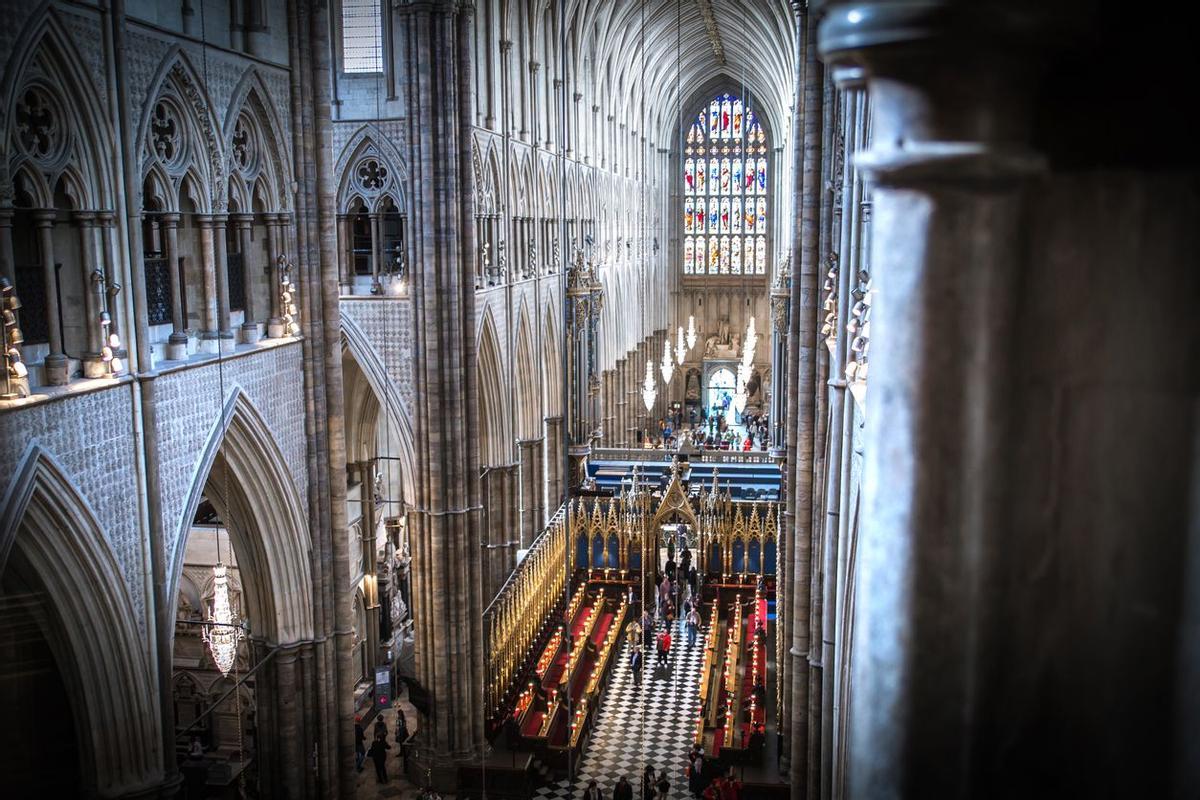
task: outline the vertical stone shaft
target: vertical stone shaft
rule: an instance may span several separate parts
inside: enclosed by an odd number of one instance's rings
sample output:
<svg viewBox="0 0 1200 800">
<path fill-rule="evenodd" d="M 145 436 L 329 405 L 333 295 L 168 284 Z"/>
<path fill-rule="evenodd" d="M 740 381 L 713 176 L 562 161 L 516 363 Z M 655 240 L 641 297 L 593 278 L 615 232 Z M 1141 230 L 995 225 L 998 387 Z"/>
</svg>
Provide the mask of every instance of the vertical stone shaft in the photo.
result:
<svg viewBox="0 0 1200 800">
<path fill-rule="evenodd" d="M 217 307 L 218 339 L 228 339 L 234 337 L 230 320 L 228 253 L 227 230 L 228 214 L 214 214 L 212 218 L 213 251 Z"/>
<path fill-rule="evenodd" d="M 470 162 L 470 14 L 468 9 L 446 1 L 405 7 L 408 96 L 410 106 L 409 165 L 427 178 L 414 184 L 409 249 L 413 275 L 414 376 L 418 482 L 416 508 L 411 512 L 418 679 L 432 693 L 427 743 L 437 782 L 452 783 L 451 768 L 475 756 L 482 741 L 482 608 L 476 355 L 474 341 L 474 288 L 471 275 L 473 190 Z"/>
<path fill-rule="evenodd" d="M 160 221 L 164 229 L 165 252 L 171 297 L 172 332 L 168 341 L 169 345 L 182 345 L 187 346 L 186 324 L 183 315 L 183 287 L 178 264 L 179 253 L 178 238 L 178 225 L 180 218 L 179 213 L 160 214 Z M 186 354 L 186 350 L 183 354 L 173 354 L 168 357 L 178 357 Z"/>
<path fill-rule="evenodd" d="M 871 265 L 876 288 L 870 372 L 872 417 L 887 423 L 867 426 L 855 602 L 861 613 L 853 632 L 853 703 L 849 711 L 848 796 L 853 797 L 969 797 L 995 788 L 983 771 L 988 688 L 1001 653 L 995 646 L 1000 630 L 993 599 L 1005 591 L 996 580 L 996 556 L 1012 541 L 1004 501 L 1010 415 L 1007 399 L 1014 350 L 1016 282 L 1022 246 L 1021 181 L 1041 163 L 1025 146 L 1027 109 L 1014 102 L 1033 62 L 994 51 L 976 52 L 975 30 L 954 28 L 963 18 L 948 13 L 931 26 L 915 25 L 915 5 L 861 23 L 862 10 L 839 8 L 822 23 L 821 44 L 825 56 L 865 67 L 873 111 L 873 145 L 855 161 L 873 177 Z M 987 47 L 1003 47 L 1014 31 L 990 30 Z"/>
<path fill-rule="evenodd" d="M 206 214 L 194 216 L 195 223 L 200 227 L 200 256 L 203 279 L 203 283 L 202 338 L 215 340 L 218 327 L 217 314 L 216 264 L 214 252 L 213 227 L 213 217 Z"/>
<path fill-rule="evenodd" d="M 331 637 L 332 655 L 328 643 L 317 649 L 317 673 L 324 673 L 322 684 L 334 691 L 331 700 L 322 693 L 324 708 L 313 727 L 313 735 L 322 735 L 326 743 L 324 753 L 336 752 L 336 761 L 330 765 L 326 757 L 323 792 L 349 798 L 355 795 L 354 744 L 354 677 L 353 650 L 354 627 L 353 590 L 350 586 L 350 549 L 346 505 L 346 421 L 342 380 L 341 316 L 338 307 L 336 212 L 334 165 L 334 137 L 332 133 L 330 83 L 329 5 L 318 1 L 313 6 L 310 46 L 312 51 L 313 157 L 316 198 L 316 237 L 318 274 L 313 286 L 319 290 L 324 377 L 325 424 L 325 459 L 328 464 L 329 528 L 330 541 L 321 543 L 330 553 L 330 563 L 325 565 L 325 627 Z"/>
<path fill-rule="evenodd" d="M 794 468 L 791 489 L 794 494 L 791 567 L 793 578 L 790 610 L 793 616 L 790 657 L 791 667 L 790 767 L 793 798 L 806 797 L 808 773 L 808 721 L 810 714 L 809 672 L 812 527 L 812 500 L 817 329 L 818 262 L 821 144 L 822 69 L 816 58 L 816 24 L 810 12 L 803 14 L 803 157 L 798 171 L 800 220 L 799 257 L 792 284 L 792 334 L 795 338 L 795 404 Z"/>
</svg>

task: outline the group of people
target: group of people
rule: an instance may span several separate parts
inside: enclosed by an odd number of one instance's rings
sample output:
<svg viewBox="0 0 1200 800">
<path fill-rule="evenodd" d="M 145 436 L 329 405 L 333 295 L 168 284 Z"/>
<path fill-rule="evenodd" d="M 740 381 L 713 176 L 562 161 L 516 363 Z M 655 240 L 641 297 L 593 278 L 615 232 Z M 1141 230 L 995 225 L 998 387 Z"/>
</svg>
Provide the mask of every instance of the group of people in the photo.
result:
<svg viewBox="0 0 1200 800">
<path fill-rule="evenodd" d="M 355 741 L 356 769 L 361 772 L 366 759 L 370 758 L 374 764 L 377 783 L 389 783 L 386 766 L 387 752 L 391 747 L 388 743 L 388 727 L 382 713 L 376 716 L 373 732 L 373 741 L 368 749 L 366 745 L 366 737 L 361 717 L 355 718 Z M 400 769 L 403 772 L 408 741 L 410 737 L 404 712 L 397 707 L 397 721 L 394 740 L 399 749 Z"/>
<path fill-rule="evenodd" d="M 716 762 L 704 758 L 701 748 L 697 745 L 689 752 L 684 772 L 688 780 L 688 789 L 693 796 L 702 800 L 742 800 L 742 785 L 734 776 L 732 770 L 721 766 Z M 671 784 L 666 770 L 658 771 L 651 765 L 646 765 L 641 781 L 641 800 L 667 800 Z M 614 786 L 611 795 L 612 800 L 634 800 L 634 788 L 626 776 L 622 776 Z M 589 780 L 583 800 L 605 800 L 606 796 L 599 787 L 596 780 Z"/>
</svg>

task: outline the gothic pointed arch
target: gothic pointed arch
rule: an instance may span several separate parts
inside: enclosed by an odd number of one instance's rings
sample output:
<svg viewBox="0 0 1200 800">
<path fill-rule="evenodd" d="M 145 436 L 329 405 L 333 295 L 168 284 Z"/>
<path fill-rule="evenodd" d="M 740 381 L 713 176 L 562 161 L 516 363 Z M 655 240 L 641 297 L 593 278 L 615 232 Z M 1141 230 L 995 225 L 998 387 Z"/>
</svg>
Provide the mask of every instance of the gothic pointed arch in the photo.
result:
<svg viewBox="0 0 1200 800">
<path fill-rule="evenodd" d="M 511 436 L 509 431 L 503 387 L 504 364 L 494 322 L 490 311 L 485 311 L 477 345 L 478 368 L 480 463 L 489 467 L 511 462 Z"/>
<path fill-rule="evenodd" d="M 169 177 L 177 195 L 184 175 L 194 175 L 202 189 L 202 211 L 224 211 L 228 196 L 226 185 L 227 177 L 221 132 L 212 111 L 214 107 L 203 80 L 180 47 L 176 45 L 169 50 L 153 82 L 137 130 L 139 174 L 144 176 L 152 163 L 157 162 Z"/>
<path fill-rule="evenodd" d="M 114 137 L 107 113 L 99 106 L 100 95 L 87 68 L 81 62 L 76 45 L 53 7 L 48 5 L 15 41 L 23 43 L 12 55 L 4 72 L 4 92 L 0 100 L 0 128 L 10 132 L 0 143 L 8 175 L 16 175 L 21 169 L 39 174 L 46 186 L 55 186 L 63 175 L 72 172 L 79 209 L 112 209 L 115 204 L 114 177 L 111 170 Z M 9 188 L 0 186 L 0 195 L 9 194 Z M 44 198 L 34 198 L 49 207 Z"/>
<path fill-rule="evenodd" d="M 548 388 L 545 399 L 545 409 L 547 416 L 554 416 L 562 413 L 562 400 L 559 388 L 563 385 L 562 368 L 562 338 L 563 334 L 555 303 L 546 303 L 542 327 L 542 346 L 544 378 L 544 385 Z"/>
<path fill-rule="evenodd" d="M 40 621 L 71 696 L 83 773 L 99 797 L 113 797 L 152 788 L 161 781 L 161 750 L 150 661 L 139 634 L 143 622 L 133 609 L 118 562 L 92 510 L 56 459 L 35 442 L 28 447 L 5 495 L 0 518 L 0 578 L 10 573 L 48 599 Z"/>
<path fill-rule="evenodd" d="M 379 211 L 385 198 L 389 198 L 401 214 L 407 213 L 408 183 L 410 178 L 406 161 L 383 131 L 373 124 L 364 124 L 351 135 L 338 158 L 335 168 L 338 181 L 337 208 L 341 214 L 349 210 L 353 197 L 360 197 L 370 213 Z"/>
<path fill-rule="evenodd" d="M 228 157 L 227 169 L 230 174 L 240 173 L 248 185 L 261 187 L 266 193 L 261 199 L 269 212 L 290 209 L 290 193 L 291 174 L 286 148 L 280 144 L 285 141 L 283 124 L 269 100 L 270 94 L 259 70 L 251 67 L 242 77 L 234 91 L 225 118 L 223 139 Z"/>
<path fill-rule="evenodd" d="M 346 313 L 341 316 L 343 349 L 351 355 L 374 392 L 376 399 L 384 398 L 380 405 L 384 408 L 387 422 L 395 432 L 395 440 L 398 445 L 401 468 L 401 484 L 405 501 L 414 501 L 416 497 L 415 477 L 416 469 L 414 438 L 411 411 L 403 395 L 388 372 L 381 357 L 359 325 Z"/>
<path fill-rule="evenodd" d="M 314 634 L 310 536 L 305 506 L 272 432 L 243 389 L 235 387 L 226 401 L 222 413 L 207 437 L 182 517 L 178 520 L 167 594 L 175 603 L 186 549 L 186 537 L 202 496 L 209 499 L 226 525 L 236 556 L 250 617 L 256 626 L 255 634 L 271 644 L 286 645 L 310 640 Z"/>
<path fill-rule="evenodd" d="M 530 439 L 539 437 L 541 426 L 541 421 L 538 415 L 541 406 L 540 399 L 540 367 L 535 356 L 535 336 L 533 327 L 537 320 L 531 320 L 528 303 L 522 302 L 518 317 L 515 358 L 513 377 L 516 384 L 516 417 L 517 423 L 516 438 L 521 439 Z"/>
</svg>

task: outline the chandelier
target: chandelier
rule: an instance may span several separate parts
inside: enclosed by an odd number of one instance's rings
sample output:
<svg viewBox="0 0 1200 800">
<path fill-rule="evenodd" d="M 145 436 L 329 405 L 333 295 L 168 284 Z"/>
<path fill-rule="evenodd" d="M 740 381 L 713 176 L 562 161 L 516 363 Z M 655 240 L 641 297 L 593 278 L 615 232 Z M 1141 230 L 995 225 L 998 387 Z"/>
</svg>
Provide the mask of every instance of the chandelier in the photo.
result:
<svg viewBox="0 0 1200 800">
<path fill-rule="evenodd" d="M 647 360 L 645 376 L 641 392 L 643 401 L 648 412 L 652 411 L 657 395 L 653 374 L 653 363 Z"/>
<path fill-rule="evenodd" d="M 685 336 L 683 327 L 679 325 L 677 332 L 677 338 L 675 354 L 677 364 L 682 367 L 688 349 L 685 345 Z"/>
<path fill-rule="evenodd" d="M 697 330 L 695 326 L 695 322 L 694 315 L 689 315 L 687 335 L 687 347 L 689 351 L 694 348 L 697 340 Z"/>
<path fill-rule="evenodd" d="M 662 360 L 660 364 L 660 369 L 664 384 L 669 385 L 674 370 L 674 366 L 671 356 L 671 349 L 669 340 L 664 339 L 664 347 Z"/>
<path fill-rule="evenodd" d="M 235 622 L 230 601 L 227 567 L 219 561 L 213 568 L 214 592 L 212 609 L 203 638 L 219 671 L 226 677 L 233 667 L 236 656 L 237 647 L 242 637 L 242 630 Z"/>
</svg>

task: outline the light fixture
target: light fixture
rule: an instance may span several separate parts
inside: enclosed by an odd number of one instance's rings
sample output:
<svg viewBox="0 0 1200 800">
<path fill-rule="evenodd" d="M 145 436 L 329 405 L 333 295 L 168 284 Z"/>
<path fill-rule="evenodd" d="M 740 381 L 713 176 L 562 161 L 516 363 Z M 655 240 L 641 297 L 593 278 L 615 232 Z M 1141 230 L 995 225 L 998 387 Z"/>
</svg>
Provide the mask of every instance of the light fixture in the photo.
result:
<svg viewBox="0 0 1200 800">
<path fill-rule="evenodd" d="M 23 342 L 23 335 L 19 327 L 16 313 L 22 306 L 15 292 L 15 288 L 7 278 L 0 276 L 0 304 L 3 314 L 3 352 L 5 364 L 5 381 L 4 392 L 0 399 L 15 399 L 21 396 L 19 381 L 27 377 L 28 373 L 21 356 L 20 346 Z"/>
<path fill-rule="evenodd" d="M 664 385 L 669 385 L 674 369 L 674 365 L 672 361 L 670 344 L 669 340 L 664 338 L 664 346 L 662 359 L 660 365 L 660 369 Z"/>
<path fill-rule="evenodd" d="M 293 265 L 283 253 L 277 257 L 277 270 L 279 275 L 280 309 L 283 319 L 285 336 L 295 336 L 299 334 L 298 315 L 297 307 L 294 301 L 294 285 L 291 278 Z"/>
<path fill-rule="evenodd" d="M 203 638 L 209 649 L 215 664 L 223 676 L 227 676 L 234 666 L 238 645 L 242 637 L 242 629 L 235 623 L 230 600 L 227 568 L 219 559 L 213 568 L 213 584 L 214 592 L 212 609 Z M 219 546 L 220 529 L 217 533 Z"/>
<path fill-rule="evenodd" d="M 648 412 L 652 411 L 657 395 L 653 374 L 653 364 L 647 359 L 645 376 L 641 392 L 643 401 Z"/>
<path fill-rule="evenodd" d="M 683 327 L 679 325 L 677 332 L 677 340 L 675 354 L 677 364 L 682 368 L 683 363 L 688 350 L 685 344 L 685 335 Z"/>
<path fill-rule="evenodd" d="M 112 331 L 112 321 L 109 313 L 105 311 L 100 314 L 99 322 L 101 329 L 101 341 L 104 343 L 101 348 L 101 360 L 105 364 L 109 377 L 116 377 L 123 369 L 121 360 L 116 356 L 120 346 L 120 339 L 117 333 Z"/>
<path fill-rule="evenodd" d="M 694 348 L 697 340 L 697 330 L 695 326 L 695 320 L 694 315 L 689 315 L 687 335 L 686 334 L 687 346 L 689 351 Z"/>
</svg>

